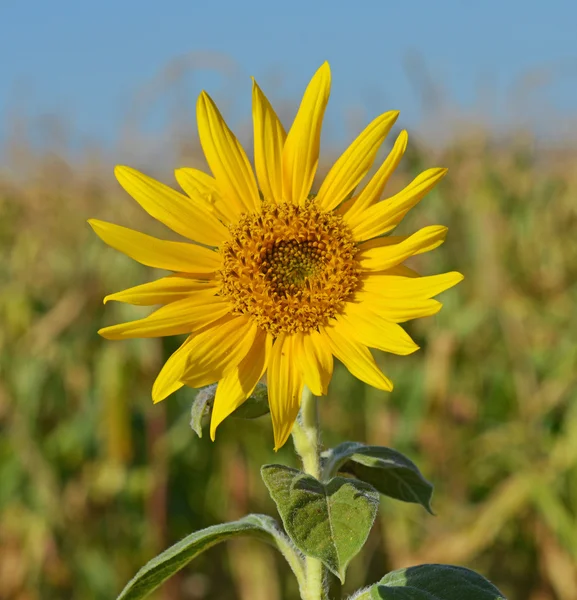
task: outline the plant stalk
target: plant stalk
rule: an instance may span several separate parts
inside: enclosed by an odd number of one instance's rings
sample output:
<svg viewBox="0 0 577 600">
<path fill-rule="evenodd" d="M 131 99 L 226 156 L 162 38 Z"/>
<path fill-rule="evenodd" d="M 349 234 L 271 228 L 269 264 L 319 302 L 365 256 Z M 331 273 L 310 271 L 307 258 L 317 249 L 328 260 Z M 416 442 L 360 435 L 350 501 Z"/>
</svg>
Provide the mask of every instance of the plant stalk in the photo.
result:
<svg viewBox="0 0 577 600">
<path fill-rule="evenodd" d="M 292 432 L 295 449 L 303 462 L 303 471 L 319 480 L 321 472 L 320 465 L 319 438 L 319 427 L 317 401 L 309 389 L 305 387 L 302 394 L 300 413 Z M 316 558 L 305 556 L 305 589 L 301 590 L 302 600 L 327 600 L 326 578 L 323 565 L 321 561 Z"/>
</svg>

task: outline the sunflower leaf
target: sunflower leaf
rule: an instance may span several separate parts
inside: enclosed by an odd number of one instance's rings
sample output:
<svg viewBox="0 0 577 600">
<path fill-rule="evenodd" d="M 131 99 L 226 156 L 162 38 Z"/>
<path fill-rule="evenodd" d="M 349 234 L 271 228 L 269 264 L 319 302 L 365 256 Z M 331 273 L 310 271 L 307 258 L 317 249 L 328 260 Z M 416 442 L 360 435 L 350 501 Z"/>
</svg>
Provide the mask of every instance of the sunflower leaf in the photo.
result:
<svg viewBox="0 0 577 600">
<path fill-rule="evenodd" d="M 213 526 L 191 534 L 186 537 L 147 563 L 124 588 L 116 600 L 139 600 L 146 597 L 166 580 L 188 564 L 193 559 L 201 553 L 216 544 L 241 535 L 250 535 L 268 543 L 280 550 L 287 560 L 301 584 L 304 580 L 302 558 L 273 518 L 265 515 L 253 514 L 236 521 Z"/>
<path fill-rule="evenodd" d="M 203 425 L 209 418 L 211 414 L 217 386 L 214 384 L 205 387 L 199 390 L 194 399 L 191 408 L 190 428 L 201 438 Z M 269 412 L 268 398 L 268 387 L 264 384 L 258 383 L 250 397 L 233 412 L 229 417 L 247 419 L 254 419 L 263 416 Z"/>
<path fill-rule="evenodd" d="M 403 569 L 392 572 L 383 577 L 380 582 L 363 591 L 359 595 L 353 596 L 354 600 L 464 600 L 505 600 L 503 594 L 492 584 L 482 576 L 466 568 L 448 565 L 428 564 Z"/>
<path fill-rule="evenodd" d="M 379 500 L 378 492 L 371 486 L 363 482 L 345 478 L 337 477 L 323 483 L 299 470 L 279 465 L 265 465 L 261 470 L 262 477 L 272 497 L 276 504 L 286 530 L 297 548 L 306 555 L 317 558 L 332 572 L 344 581 L 346 568 L 351 559 L 359 552 L 366 540 L 375 518 Z"/>
<path fill-rule="evenodd" d="M 405 502 L 418 503 L 433 515 L 430 503 L 433 491 L 433 485 L 425 479 L 418 468 L 411 460 L 401 453 L 390 448 L 377 446 L 368 446 L 355 442 L 346 442 L 322 454 L 323 470 L 327 478 L 339 472 L 350 474 L 363 481 L 370 484 L 382 494 Z"/>
</svg>

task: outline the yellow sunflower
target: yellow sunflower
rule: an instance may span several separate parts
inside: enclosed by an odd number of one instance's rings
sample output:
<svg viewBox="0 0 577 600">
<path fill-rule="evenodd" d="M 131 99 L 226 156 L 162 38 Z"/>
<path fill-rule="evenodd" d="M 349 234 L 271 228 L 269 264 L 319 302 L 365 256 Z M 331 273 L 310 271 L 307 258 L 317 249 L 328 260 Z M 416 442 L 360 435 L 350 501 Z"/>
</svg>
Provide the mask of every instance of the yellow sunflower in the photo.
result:
<svg viewBox="0 0 577 600">
<path fill-rule="evenodd" d="M 172 275 L 110 295 L 104 298 L 137 305 L 164 305 L 146 318 L 101 329 L 99 333 L 108 340 L 189 334 L 186 340 L 164 365 L 152 388 L 153 402 L 159 402 L 184 385 L 197 388 L 218 382 L 210 429 L 212 440 L 218 425 L 249 397 L 258 381 L 266 374 L 276 450 L 286 442 L 298 412 L 303 385 L 317 395 L 326 394 L 333 370 L 333 356 L 340 360 L 355 377 L 377 388 L 390 391 L 393 383 L 378 369 L 369 347 L 405 356 L 419 348 L 398 323 L 434 314 L 442 305 L 432 297 L 463 279 L 457 271 L 423 278 L 401 263 L 410 257 L 441 245 L 448 229 L 442 226 L 426 226 L 410 236 L 386 236 L 445 174 L 447 169 L 434 168 L 421 173 L 401 192 L 381 201 L 382 192 L 408 145 L 406 131 L 400 133 L 389 156 L 359 192 L 355 190 L 370 169 L 380 147 L 399 114 L 395 111 L 387 112 L 370 123 L 331 168 L 316 195 L 310 194 L 318 163 L 322 122 L 329 95 L 331 78 L 329 65 L 325 62 L 311 79 L 288 135 L 258 84 L 253 82 L 254 161 L 256 178 L 247 155 L 209 96 L 202 92 L 196 108 L 200 141 L 213 177 L 191 168 L 177 169 L 176 177 L 186 196 L 130 167 L 118 166 L 115 172 L 120 184 L 149 214 L 193 243 L 161 240 L 115 224 L 90 219 L 92 228 L 105 243 L 147 266 L 173 271 Z"/>
</svg>

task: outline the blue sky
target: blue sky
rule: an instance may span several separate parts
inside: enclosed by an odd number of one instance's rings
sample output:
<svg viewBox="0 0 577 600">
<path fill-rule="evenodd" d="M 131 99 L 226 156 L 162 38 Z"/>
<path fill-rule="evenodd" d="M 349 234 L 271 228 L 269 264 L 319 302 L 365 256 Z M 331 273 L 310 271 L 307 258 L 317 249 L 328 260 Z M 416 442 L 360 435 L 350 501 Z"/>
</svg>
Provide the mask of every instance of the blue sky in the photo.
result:
<svg viewBox="0 0 577 600">
<path fill-rule="evenodd" d="M 390 108 L 401 109 L 401 124 L 415 126 L 424 119 L 423 103 L 408 70 L 419 73 L 422 66 L 442 92 L 443 103 L 456 113 L 473 111 L 480 105 L 498 127 L 523 117 L 539 131 L 546 131 L 549 107 L 559 119 L 577 113 L 577 3 L 573 0 L 485 0 L 476 3 L 464 0 L 390 2 L 386 0 L 293 0 L 286 2 L 255 0 L 163 0 L 98 0 L 90 3 L 73 0 L 0 0 L 0 137 L 7 132 L 7 118 L 14 107 L 30 118 L 53 112 L 66 117 L 80 137 L 112 143 L 130 114 L 150 131 L 163 128 L 171 107 L 188 100 L 192 106 L 200 89 L 205 88 L 225 105 L 225 114 L 233 123 L 247 112 L 250 100 L 250 75 L 254 75 L 273 98 L 296 99 L 315 70 L 325 59 L 331 63 L 334 81 L 328 118 L 336 130 L 349 108 L 360 107 L 367 118 Z M 234 70 L 234 83 L 227 87 L 215 70 L 188 71 L 177 88 L 153 83 L 169 62 L 192 53 L 204 65 L 210 56 Z M 136 98 L 146 98 L 146 110 L 137 113 Z M 425 92 L 425 107 L 434 106 L 432 92 Z"/>
</svg>

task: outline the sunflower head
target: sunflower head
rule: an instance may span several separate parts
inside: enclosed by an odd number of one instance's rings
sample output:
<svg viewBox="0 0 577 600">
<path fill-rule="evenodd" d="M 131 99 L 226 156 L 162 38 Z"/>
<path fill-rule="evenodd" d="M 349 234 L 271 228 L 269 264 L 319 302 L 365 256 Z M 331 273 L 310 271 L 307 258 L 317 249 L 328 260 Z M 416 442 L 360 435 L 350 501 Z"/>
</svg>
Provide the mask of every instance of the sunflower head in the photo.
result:
<svg viewBox="0 0 577 600">
<path fill-rule="evenodd" d="M 463 279 L 458 272 L 422 277 L 402 263 L 412 256 L 435 248 L 445 240 L 446 227 L 428 226 L 409 236 L 387 235 L 445 174 L 446 169 L 430 169 L 417 176 L 404 190 L 382 200 L 383 190 L 405 151 L 408 134 L 401 132 L 386 159 L 359 190 L 398 114 L 395 110 L 375 118 L 334 164 L 314 196 L 312 188 L 319 158 L 321 126 L 330 91 L 330 68 L 325 62 L 311 80 L 288 134 L 261 89 L 253 81 L 254 166 L 206 92 L 201 93 L 197 107 L 199 136 L 212 176 L 194 169 L 177 169 L 176 177 L 185 195 L 127 167 L 116 167 L 118 181 L 148 213 L 188 240 L 183 242 L 161 240 L 111 223 L 90 220 L 92 227 L 105 242 L 145 265 L 172 271 L 167 277 L 107 296 L 105 300 L 162 306 L 146 318 L 101 329 L 99 333 L 109 339 L 187 334 L 185 341 L 164 365 L 153 387 L 153 401 L 160 401 L 184 385 L 200 387 L 218 382 L 211 420 L 212 439 L 219 424 L 249 397 L 266 372 L 276 449 L 283 445 L 291 432 L 305 384 L 316 395 L 326 394 L 336 356 L 356 377 L 380 389 L 390 391 L 393 383 L 378 369 L 370 349 L 408 355 L 418 348 L 399 323 L 436 313 L 442 305 L 432 297 Z"/>
</svg>

